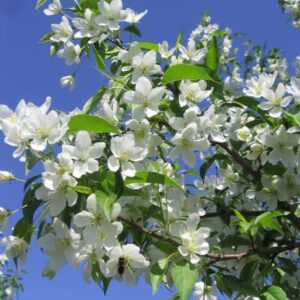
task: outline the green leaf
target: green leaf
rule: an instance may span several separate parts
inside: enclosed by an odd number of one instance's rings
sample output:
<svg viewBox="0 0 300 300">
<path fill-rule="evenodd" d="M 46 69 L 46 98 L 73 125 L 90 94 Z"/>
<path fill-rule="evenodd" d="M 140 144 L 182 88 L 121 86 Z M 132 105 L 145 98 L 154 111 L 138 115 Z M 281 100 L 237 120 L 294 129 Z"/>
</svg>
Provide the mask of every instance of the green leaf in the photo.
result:
<svg viewBox="0 0 300 300">
<path fill-rule="evenodd" d="M 44 153 L 39 152 L 29 149 L 26 151 L 25 158 L 25 170 L 26 176 L 30 171 L 34 166 L 35 166 L 37 162 L 41 160 L 42 158 L 41 154 L 43 154 Z"/>
<path fill-rule="evenodd" d="M 21 238 L 27 242 L 29 245 L 34 231 L 34 228 L 32 223 L 28 218 L 24 217 L 18 221 L 14 227 L 12 234 L 17 237 Z"/>
<path fill-rule="evenodd" d="M 176 39 L 175 48 L 178 49 L 180 43 L 181 43 L 183 35 L 183 34 L 182 30 L 178 35 Z"/>
<path fill-rule="evenodd" d="M 82 110 L 85 114 L 89 114 L 97 105 L 100 101 L 102 97 L 106 91 L 106 88 L 102 87 L 100 87 L 94 96 L 93 96 L 87 100 Z"/>
<path fill-rule="evenodd" d="M 99 52 L 95 49 L 94 50 L 95 59 L 97 64 L 97 65 L 100 70 L 104 70 L 106 69 L 105 62 L 103 58 Z"/>
<path fill-rule="evenodd" d="M 39 200 L 35 197 L 35 192 L 41 185 L 41 183 L 35 183 L 37 184 L 33 184 L 27 191 L 24 196 L 22 204 L 23 210 L 23 214 L 25 218 L 32 222 L 33 222 L 33 220 L 34 214 L 39 207 L 43 204 L 43 201 Z"/>
<path fill-rule="evenodd" d="M 167 258 L 163 258 L 155 263 L 151 268 L 150 274 L 150 278 L 152 286 L 153 293 L 154 295 L 157 291 L 160 284 L 161 283 L 166 272 L 167 266 L 168 268 L 169 259 Z"/>
<path fill-rule="evenodd" d="M 171 271 L 171 275 L 173 279 L 175 285 L 178 291 L 179 297 L 180 295 L 180 300 L 186 300 L 188 299 L 193 288 L 198 279 L 199 274 L 197 268 L 188 261 L 184 260 L 175 263 Z"/>
<path fill-rule="evenodd" d="M 35 9 L 39 9 L 42 5 L 46 3 L 47 0 L 38 0 L 36 4 Z"/>
<path fill-rule="evenodd" d="M 265 288 L 264 288 L 261 294 L 261 300 L 286 300 L 288 299 L 286 294 L 283 289 L 277 286 L 273 285 Z"/>
<path fill-rule="evenodd" d="M 284 213 L 279 211 L 272 211 L 274 212 L 269 211 L 262 214 L 255 219 L 255 225 L 260 225 L 264 228 L 270 228 L 275 230 L 281 234 L 283 234 L 283 231 L 279 223 L 276 219 L 273 218 L 284 215 Z"/>
<path fill-rule="evenodd" d="M 133 25 L 130 25 L 124 28 L 124 31 L 134 34 L 140 37 L 142 37 L 140 30 L 134 25 L 136 24 L 131 24 Z"/>
<path fill-rule="evenodd" d="M 84 186 L 70 186 L 71 189 L 79 193 L 89 195 L 92 193 L 92 189 L 88 187 Z"/>
<path fill-rule="evenodd" d="M 26 180 L 25 184 L 24 185 L 24 189 L 22 190 L 26 191 L 29 186 L 33 183 L 34 183 L 35 180 L 41 177 L 40 173 L 39 175 L 36 175 Z"/>
<path fill-rule="evenodd" d="M 112 209 L 112 207 L 114 203 L 117 199 L 117 195 L 113 194 L 108 195 L 101 191 L 96 191 L 95 195 L 96 195 L 97 202 L 103 209 L 106 212 L 107 216 L 110 216 Z"/>
<path fill-rule="evenodd" d="M 246 264 L 243 268 L 240 274 L 240 279 L 244 282 L 250 282 L 252 281 L 255 274 L 260 264 L 260 262 L 256 260 L 255 260 Z"/>
<path fill-rule="evenodd" d="M 255 99 L 251 97 L 246 96 L 242 96 L 235 99 L 234 98 L 234 102 L 241 104 L 247 107 L 251 110 L 261 115 L 261 116 L 265 116 L 265 111 L 264 111 L 258 107 L 259 102 Z"/>
<path fill-rule="evenodd" d="M 138 171 L 134 177 L 128 177 L 124 180 L 125 185 L 136 183 L 141 183 L 139 184 L 147 183 L 160 184 L 181 188 L 181 187 L 176 181 L 169 177 L 165 175 L 159 173 L 147 171 Z"/>
<path fill-rule="evenodd" d="M 140 48 L 149 50 L 153 50 L 158 51 L 159 49 L 159 45 L 155 43 L 147 42 L 139 42 L 138 45 Z"/>
<path fill-rule="evenodd" d="M 43 36 L 40 40 L 39 43 L 42 43 L 40 44 L 44 43 L 49 42 L 51 37 L 55 34 L 54 32 L 50 32 L 48 33 L 47 33 L 44 35 Z"/>
<path fill-rule="evenodd" d="M 176 65 L 170 66 L 165 72 L 163 76 L 162 83 L 164 85 L 175 81 L 186 80 L 201 80 L 216 81 L 210 76 L 210 72 L 206 67 L 193 65 L 185 64 L 178 64 Z"/>
<path fill-rule="evenodd" d="M 283 112 L 290 118 L 289 122 L 291 126 L 298 125 L 300 125 L 300 103 L 298 102 L 296 102 L 293 107 L 292 107 L 287 111 Z"/>
<path fill-rule="evenodd" d="M 209 46 L 208 49 L 205 59 L 205 62 L 208 68 L 209 67 L 211 70 L 216 71 L 217 71 L 219 63 L 219 54 L 218 45 L 216 37 L 214 37 L 213 40 L 212 45 Z"/>
<path fill-rule="evenodd" d="M 83 130 L 93 133 L 112 133 L 116 134 L 120 131 L 115 127 L 105 120 L 99 117 L 91 115 L 83 114 L 79 114 L 81 115 L 76 115 L 71 117 L 68 124 L 70 133 L 71 132 L 77 132 Z"/>
<path fill-rule="evenodd" d="M 286 169 L 282 163 L 280 162 L 275 165 L 272 164 L 268 162 L 262 167 L 263 172 L 268 175 L 277 175 L 282 176 Z"/>
<path fill-rule="evenodd" d="M 205 163 L 201 165 L 199 172 L 202 179 L 204 181 L 206 174 L 211 165 L 213 164 L 215 160 L 222 160 L 227 159 L 227 156 L 223 154 L 216 154 L 214 155 L 208 159 Z"/>
</svg>

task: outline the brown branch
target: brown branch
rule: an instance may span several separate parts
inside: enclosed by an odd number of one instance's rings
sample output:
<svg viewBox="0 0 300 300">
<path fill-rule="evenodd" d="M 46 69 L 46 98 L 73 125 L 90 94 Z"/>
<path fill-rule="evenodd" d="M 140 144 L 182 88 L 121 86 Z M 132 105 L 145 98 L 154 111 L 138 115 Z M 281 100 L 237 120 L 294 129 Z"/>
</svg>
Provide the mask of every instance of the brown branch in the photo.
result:
<svg viewBox="0 0 300 300">
<path fill-rule="evenodd" d="M 300 247 L 300 242 L 290 242 L 286 245 L 282 245 L 277 247 L 269 248 L 258 248 L 252 249 L 246 252 L 226 254 L 209 253 L 203 256 L 212 259 L 216 261 L 233 260 L 231 259 L 239 260 L 256 254 L 261 256 L 276 255 L 282 252 L 292 250 Z M 172 245 L 176 247 L 180 246 L 180 243 L 167 236 L 164 236 L 154 231 L 141 226 L 132 221 L 119 215 L 118 220 L 138 230 L 139 231 L 159 240 L 167 242 Z"/>
<path fill-rule="evenodd" d="M 243 168 L 245 172 L 250 173 L 253 177 L 255 179 L 260 183 L 261 178 L 262 176 L 260 172 L 260 170 L 254 170 L 251 164 L 248 160 L 244 158 L 235 150 L 227 143 L 220 143 L 216 142 L 211 139 L 210 140 L 211 144 L 214 145 L 218 145 L 226 151 L 234 160 L 236 162 Z M 294 214 L 293 215 L 291 206 L 287 203 L 285 203 L 278 201 L 278 208 L 282 209 L 289 212 L 289 215 L 286 216 L 291 223 L 300 231 L 300 218 Z"/>
<path fill-rule="evenodd" d="M 222 148 L 229 154 L 231 155 L 235 162 L 242 166 L 242 167 L 246 172 L 251 174 L 256 180 L 260 182 L 261 176 L 259 170 L 254 170 L 250 162 L 246 159 L 239 155 L 239 153 L 235 150 L 227 143 L 222 143 L 216 142 L 211 139 L 209 139 L 212 145 L 218 145 Z"/>
</svg>

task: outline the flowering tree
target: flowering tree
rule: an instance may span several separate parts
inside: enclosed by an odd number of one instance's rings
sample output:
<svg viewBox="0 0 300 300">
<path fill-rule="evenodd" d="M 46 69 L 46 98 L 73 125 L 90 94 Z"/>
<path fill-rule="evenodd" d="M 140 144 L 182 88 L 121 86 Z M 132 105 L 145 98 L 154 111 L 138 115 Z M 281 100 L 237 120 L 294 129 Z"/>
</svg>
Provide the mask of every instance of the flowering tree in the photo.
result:
<svg viewBox="0 0 300 300">
<path fill-rule="evenodd" d="M 238 299 L 299 299 L 300 159 L 299 153 L 300 97 L 299 58 L 294 76 L 289 75 L 286 61 L 275 48 L 269 51 L 248 42 L 244 61 L 240 61 L 238 50 L 232 46 L 236 37 L 228 29 L 222 30 L 205 14 L 201 24 L 191 33 L 186 46 L 182 44 L 182 33 L 178 35 L 176 44 L 169 47 L 168 43 L 128 42 L 128 34 L 142 36 L 137 24 L 148 12 L 137 13 L 130 9 L 124 9 L 121 0 L 76 0 L 73 7 L 63 7 L 59 0 L 55 0 L 43 10 L 47 16 L 60 15 L 62 19 L 40 40 L 51 45 L 51 56 L 62 57 L 67 65 L 81 64 L 84 56 L 94 60 L 99 72 L 109 79 L 106 87 L 101 87 L 85 104 L 83 108 L 68 112 L 50 110 L 51 100 L 49 96 L 40 107 L 21 100 L 14 111 L 5 105 L 0 105 L 0 126 L 6 143 L 16 148 L 12 155 L 25 163 L 28 179 L 23 180 L 6 171 L 0 171 L 0 182 L 25 181 L 25 195 L 21 205 L 22 215 L 10 234 L 0 240 L 4 250 L 0 260 L 3 267 L 9 259 L 14 259 L 17 266 L 25 262 L 31 239 L 35 238 L 49 260 L 43 271 L 44 276 L 51 278 L 67 263 L 76 268 L 82 264 L 85 281 L 96 281 L 106 294 L 111 280 L 123 280 L 129 285 L 135 285 L 139 277 L 144 276 L 155 292 L 162 283 L 168 288 L 176 287 L 176 293 L 172 299 L 188 299 L 193 289 L 196 299 L 217 299 L 216 291 Z M 19 276 L 7 274 L 1 277 L 1 295 L 8 300 L 21 285 Z M 0 208 L 1 231 L 5 233 L 8 217 L 15 212 Z M 61 85 L 74 89 L 76 72 L 61 79 Z M 32 174 L 37 163 L 43 164 L 43 174 Z M 38 0 L 37 8 L 45 4 L 46 0 Z"/>
</svg>

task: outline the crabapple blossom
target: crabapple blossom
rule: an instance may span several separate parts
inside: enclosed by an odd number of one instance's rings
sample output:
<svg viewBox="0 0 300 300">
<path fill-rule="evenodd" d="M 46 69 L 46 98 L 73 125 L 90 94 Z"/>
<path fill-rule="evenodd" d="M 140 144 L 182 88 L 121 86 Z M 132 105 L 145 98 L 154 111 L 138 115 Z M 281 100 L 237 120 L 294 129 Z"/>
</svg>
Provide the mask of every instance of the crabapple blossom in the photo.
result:
<svg viewBox="0 0 300 300">
<path fill-rule="evenodd" d="M 43 11 L 45 15 L 50 16 L 58 14 L 62 11 L 62 7 L 60 1 L 61 0 L 53 0 L 53 3 L 52 3 L 47 6 L 49 7 L 43 10 L 45 11 Z"/>
<path fill-rule="evenodd" d="M 196 159 L 194 154 L 194 150 L 203 151 L 209 147 L 209 143 L 207 139 L 202 137 L 203 138 L 198 138 L 198 127 L 196 123 L 190 123 L 187 127 L 182 130 L 182 132 L 177 132 L 175 136 L 172 138 L 172 142 L 175 146 L 170 155 L 171 159 L 175 159 L 182 155 L 183 159 L 189 166 L 193 167 L 196 163 Z"/>
<path fill-rule="evenodd" d="M 121 246 L 117 246 L 113 248 L 107 253 L 108 261 L 104 263 L 104 260 L 100 265 L 101 270 L 106 277 L 119 277 L 123 278 L 126 283 L 131 286 L 136 284 L 138 273 L 149 266 L 149 262 L 140 252 L 140 248 L 133 244 L 128 244 Z M 120 267 L 121 263 L 123 265 Z"/>
<path fill-rule="evenodd" d="M 62 15 L 62 19 L 61 23 L 57 24 L 52 24 L 51 26 L 54 33 L 54 34 L 50 39 L 51 41 L 59 43 L 61 42 L 65 44 L 70 41 L 73 35 L 73 30 L 69 22 L 67 17 L 63 16 Z"/>
<path fill-rule="evenodd" d="M 135 144 L 135 139 L 133 134 L 129 133 L 121 137 L 116 137 L 112 138 L 111 143 L 111 150 L 113 155 L 108 158 L 108 167 L 111 171 L 116 172 L 121 168 L 121 171 L 123 178 L 129 177 L 133 177 L 136 172 L 136 168 L 132 162 L 137 162 L 142 160 L 146 157 L 147 153 L 147 148 L 141 147 L 137 147 Z"/>
<path fill-rule="evenodd" d="M 195 290 L 193 296 L 194 294 L 195 299 L 200 300 L 217 300 L 218 298 L 219 297 L 215 296 L 216 291 L 216 287 L 214 283 L 214 286 L 209 286 L 205 285 L 205 283 L 200 281 L 195 284 Z"/>
<path fill-rule="evenodd" d="M 283 108 L 287 107 L 290 103 L 293 97 L 289 96 L 283 97 L 286 92 L 286 87 L 281 83 L 280 82 L 275 91 L 275 93 L 273 90 L 269 89 L 268 88 L 263 90 L 262 95 L 267 101 L 264 101 L 258 105 L 258 107 L 264 110 L 270 110 L 269 114 L 270 114 L 271 117 L 276 118 L 280 118 L 283 111 Z"/>
<path fill-rule="evenodd" d="M 158 74 L 161 73 L 161 67 L 157 64 L 156 63 L 156 52 L 153 50 L 151 50 L 145 53 L 146 54 L 141 53 L 133 57 L 131 65 L 133 69 L 132 78 L 132 83 L 136 83 L 140 77 L 145 76 L 149 78 L 150 75 Z"/>
<path fill-rule="evenodd" d="M 299 136 L 289 133 L 282 124 L 277 131 L 272 135 L 270 134 L 265 137 L 264 144 L 268 147 L 272 148 L 272 151 L 268 155 L 268 160 L 271 164 L 275 165 L 280 161 L 285 165 L 291 167 L 295 164 L 296 157 L 294 152 L 293 147 L 298 146 L 299 142 Z"/>
<path fill-rule="evenodd" d="M 96 196 L 93 194 L 88 197 L 87 202 L 87 210 L 84 210 L 74 216 L 74 224 L 78 227 L 83 228 L 83 237 L 86 243 L 100 249 L 104 247 L 105 249 L 109 249 L 113 247 L 118 245 L 117 236 L 122 232 L 123 228 L 122 224 L 119 222 L 110 222 L 109 218 L 97 203 Z M 116 214 L 118 209 L 116 206 L 114 214 Z"/>
<path fill-rule="evenodd" d="M 77 252 L 80 245 L 80 235 L 73 230 L 74 229 L 69 229 L 67 225 L 59 219 L 55 218 L 53 222 L 52 231 L 44 235 L 38 239 L 38 243 L 40 247 L 42 247 L 46 255 L 50 257 L 49 267 L 55 272 L 65 265 L 66 262 L 73 264 L 75 257 L 76 252 Z"/>
<path fill-rule="evenodd" d="M 181 53 L 181 57 L 185 60 L 190 60 L 194 63 L 201 63 L 205 56 L 207 52 L 207 49 L 205 48 L 200 49 L 196 49 L 195 41 L 192 39 L 191 38 L 188 42 L 187 48 L 180 44 L 179 47 L 179 49 Z"/>
<path fill-rule="evenodd" d="M 29 248 L 29 245 L 22 239 L 12 235 L 2 238 L 0 241 L 0 245 L 5 247 L 4 252 L 3 252 L 5 256 L 6 257 L 10 259 L 19 257 L 23 265 L 26 261 L 26 255 Z"/>
<path fill-rule="evenodd" d="M 152 84 L 148 78 L 142 76 L 137 80 L 135 88 L 135 92 L 131 91 L 127 91 L 124 95 L 124 102 L 132 104 L 133 108 L 132 115 L 133 119 L 142 120 L 144 116 L 150 118 L 157 114 L 159 111 L 158 107 L 161 100 L 165 92 L 165 88 L 161 87 L 152 88 Z"/>
<path fill-rule="evenodd" d="M 207 86 L 206 82 L 203 80 L 198 81 L 200 82 L 182 81 L 179 87 L 181 94 L 179 97 L 179 103 L 181 107 L 187 105 L 192 106 L 190 105 L 195 105 L 201 102 L 210 96 L 212 92 L 212 89 L 208 90 L 206 90 Z"/>
<path fill-rule="evenodd" d="M 67 65 L 69 66 L 75 64 L 73 63 L 79 64 L 80 60 L 80 57 L 81 49 L 80 45 L 75 45 L 71 43 L 67 43 L 64 48 L 58 51 L 57 54 L 59 57 L 64 59 L 66 64 Z"/>
<path fill-rule="evenodd" d="M 99 9 L 101 13 L 101 14 L 96 17 L 95 22 L 99 25 L 103 26 L 107 26 L 110 30 L 118 30 L 120 27 L 118 22 L 123 21 L 127 18 L 127 14 L 126 10 L 122 10 L 123 5 L 121 0 L 114 0 L 109 3 L 105 0 L 101 0 L 98 4 Z"/>
<path fill-rule="evenodd" d="M 181 255 L 185 257 L 188 256 L 192 264 L 197 264 L 200 260 L 199 256 L 207 254 L 209 251 L 209 244 L 205 239 L 209 238 L 210 233 L 210 229 L 206 227 L 200 227 L 198 230 L 197 228 L 200 218 L 198 214 L 190 214 L 186 221 L 182 222 L 177 222 L 171 227 L 171 231 L 173 235 L 180 237 L 182 244 L 178 248 Z"/>
<path fill-rule="evenodd" d="M 98 142 L 92 145 L 91 137 L 88 132 L 84 131 L 79 131 L 76 136 L 75 142 L 75 146 L 69 145 L 63 145 L 63 152 L 69 155 L 74 160 L 75 160 L 74 164 L 73 177 L 79 178 L 87 173 L 92 173 L 98 171 L 99 165 L 96 159 L 102 156 L 104 148 L 106 146 L 104 142 Z"/>
<path fill-rule="evenodd" d="M 263 92 L 267 89 L 271 89 L 278 75 L 278 72 L 274 72 L 273 74 L 261 73 L 258 77 L 254 76 L 247 80 L 246 81 L 246 88 L 243 89 L 243 92 L 248 96 L 256 98 L 259 98 L 263 96 Z"/>
</svg>

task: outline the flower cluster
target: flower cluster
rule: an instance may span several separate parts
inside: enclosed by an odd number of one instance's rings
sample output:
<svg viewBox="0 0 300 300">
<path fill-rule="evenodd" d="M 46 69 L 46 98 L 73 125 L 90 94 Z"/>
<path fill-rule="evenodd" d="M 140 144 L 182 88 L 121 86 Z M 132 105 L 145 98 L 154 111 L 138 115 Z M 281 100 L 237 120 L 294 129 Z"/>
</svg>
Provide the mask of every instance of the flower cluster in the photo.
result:
<svg viewBox="0 0 300 300">
<path fill-rule="evenodd" d="M 40 107 L 21 100 L 14 111 L 4 105 L 0 105 L 0 128 L 4 135 L 4 142 L 17 148 L 12 155 L 25 163 L 28 172 L 35 172 L 34 164 L 40 162 L 43 167 L 41 174 L 35 174 L 25 182 L 26 194 L 23 203 L 23 215 L 11 234 L 1 240 L 5 257 L 25 261 L 31 240 L 37 227 L 37 242 L 49 260 L 43 271 L 44 276 L 51 278 L 67 263 L 77 270 L 83 264 L 84 278 L 88 281 L 95 280 L 105 291 L 111 279 L 123 280 L 130 285 L 134 285 L 142 274 L 155 290 L 162 281 L 167 287 L 175 285 L 181 298 L 186 300 L 194 285 L 196 299 L 218 299 L 214 292 L 218 289 L 230 296 L 234 294 L 241 299 L 263 295 L 265 282 L 270 280 L 292 299 L 297 292 L 288 276 L 299 279 L 296 250 L 299 246 L 300 171 L 299 120 L 300 78 L 288 75 L 286 67 L 280 70 L 272 55 L 267 56 L 263 66 L 251 63 L 261 61 L 257 57 L 248 59 L 244 68 L 238 61 L 237 51 L 233 47 L 233 36 L 229 29 L 222 30 L 205 15 L 202 24 L 191 33 L 187 45 L 182 45 L 180 36 L 172 48 L 165 40 L 160 44 L 136 42 L 127 43 L 120 35 L 122 31 L 140 34 L 136 24 L 146 13 L 136 14 L 132 9 L 124 9 L 121 0 L 81 1 L 73 7 L 64 8 L 59 0 L 55 0 L 43 11 L 47 16 L 62 15 L 61 23 L 51 25 L 52 30 L 42 40 L 51 44 L 51 53 L 63 58 L 67 66 L 82 63 L 82 57 L 93 54 L 99 71 L 109 79 L 109 85 L 100 89 L 84 106 L 67 113 L 49 109 L 52 101 L 49 96 Z M 9 212 L 3 208 L 0 212 L 0 231 L 6 231 Z M 60 79 L 63 86 L 75 87 L 75 72 Z M 0 183 L 18 179 L 10 172 L 0 171 Z M 275 263 L 277 274 L 267 267 Z M 131 24 L 123 29 L 123 22 Z"/>
</svg>

